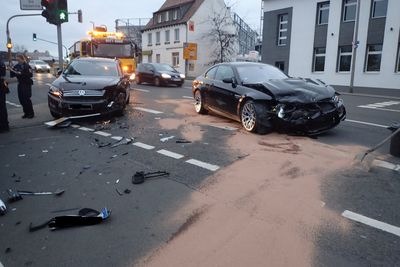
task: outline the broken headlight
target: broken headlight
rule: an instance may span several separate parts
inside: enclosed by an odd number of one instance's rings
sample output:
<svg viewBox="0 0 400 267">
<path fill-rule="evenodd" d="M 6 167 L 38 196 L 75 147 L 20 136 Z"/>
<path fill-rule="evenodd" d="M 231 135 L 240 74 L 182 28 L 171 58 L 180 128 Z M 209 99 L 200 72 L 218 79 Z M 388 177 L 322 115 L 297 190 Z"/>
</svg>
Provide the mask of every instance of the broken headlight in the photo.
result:
<svg viewBox="0 0 400 267">
<path fill-rule="evenodd" d="M 339 102 L 339 98 L 338 95 L 334 95 L 332 98 L 332 101 L 336 103 Z"/>
<path fill-rule="evenodd" d="M 59 97 L 63 96 L 62 95 L 62 91 L 58 88 L 52 85 L 51 87 L 50 85 L 50 89 L 49 93 L 54 96 Z"/>
</svg>

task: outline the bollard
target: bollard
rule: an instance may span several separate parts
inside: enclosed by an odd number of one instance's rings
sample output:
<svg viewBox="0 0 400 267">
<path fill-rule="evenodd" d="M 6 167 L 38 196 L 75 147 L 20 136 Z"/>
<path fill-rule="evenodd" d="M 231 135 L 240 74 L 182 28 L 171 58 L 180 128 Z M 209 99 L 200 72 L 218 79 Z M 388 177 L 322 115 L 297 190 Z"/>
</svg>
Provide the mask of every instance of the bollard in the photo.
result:
<svg viewBox="0 0 400 267">
<path fill-rule="evenodd" d="M 388 129 L 392 131 L 393 133 L 397 131 L 397 133 L 391 138 L 390 147 L 390 153 L 391 155 L 396 157 L 400 157 L 400 133 L 399 128 L 400 130 L 400 123 L 396 123 L 396 124 L 391 125 Z"/>
</svg>

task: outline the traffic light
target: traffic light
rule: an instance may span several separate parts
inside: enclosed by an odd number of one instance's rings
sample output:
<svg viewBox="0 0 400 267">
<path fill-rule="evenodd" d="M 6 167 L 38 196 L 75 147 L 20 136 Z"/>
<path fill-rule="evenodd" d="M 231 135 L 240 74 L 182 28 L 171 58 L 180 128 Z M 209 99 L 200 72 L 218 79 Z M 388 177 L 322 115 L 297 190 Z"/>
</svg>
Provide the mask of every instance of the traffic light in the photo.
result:
<svg viewBox="0 0 400 267">
<path fill-rule="evenodd" d="M 68 9 L 67 0 L 58 0 L 57 3 L 57 17 L 60 24 L 67 22 L 68 22 Z"/>
<path fill-rule="evenodd" d="M 48 23 L 56 25 L 59 25 L 63 23 L 68 22 L 68 9 L 67 0 L 41 0 L 41 4 L 44 9 L 41 16 L 45 17 Z"/>
<path fill-rule="evenodd" d="M 57 6 L 57 1 L 55 0 L 41 0 L 41 4 L 44 9 L 42 13 L 42 16 L 45 17 L 47 22 L 51 24 L 57 25 L 56 14 L 55 14 Z"/>
<path fill-rule="evenodd" d="M 83 22 L 83 19 L 82 10 L 78 10 L 78 22 L 81 23 Z"/>
<path fill-rule="evenodd" d="M 33 33 L 33 41 L 37 41 L 37 37 L 36 33 Z"/>
</svg>

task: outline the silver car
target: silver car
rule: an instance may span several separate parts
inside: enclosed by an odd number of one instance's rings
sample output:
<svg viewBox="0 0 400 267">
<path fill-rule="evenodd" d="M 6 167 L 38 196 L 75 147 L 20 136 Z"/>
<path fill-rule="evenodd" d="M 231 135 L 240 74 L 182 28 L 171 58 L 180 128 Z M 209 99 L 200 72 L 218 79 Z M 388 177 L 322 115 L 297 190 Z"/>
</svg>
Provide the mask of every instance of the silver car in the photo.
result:
<svg viewBox="0 0 400 267">
<path fill-rule="evenodd" d="M 29 63 L 31 69 L 38 73 L 39 72 L 43 72 L 50 73 L 51 68 L 49 64 L 41 60 L 31 60 Z"/>
</svg>

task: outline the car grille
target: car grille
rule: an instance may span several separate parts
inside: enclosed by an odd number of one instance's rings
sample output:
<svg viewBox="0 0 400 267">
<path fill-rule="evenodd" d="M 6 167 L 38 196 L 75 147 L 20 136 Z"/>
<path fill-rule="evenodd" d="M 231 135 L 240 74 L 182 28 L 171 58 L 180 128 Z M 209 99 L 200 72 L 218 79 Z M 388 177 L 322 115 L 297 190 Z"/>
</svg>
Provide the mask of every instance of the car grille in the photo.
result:
<svg viewBox="0 0 400 267">
<path fill-rule="evenodd" d="M 64 97 L 102 97 L 104 94 L 104 90 L 72 90 L 70 91 L 64 91 L 63 94 Z M 84 91 L 84 95 L 83 93 Z"/>
</svg>

